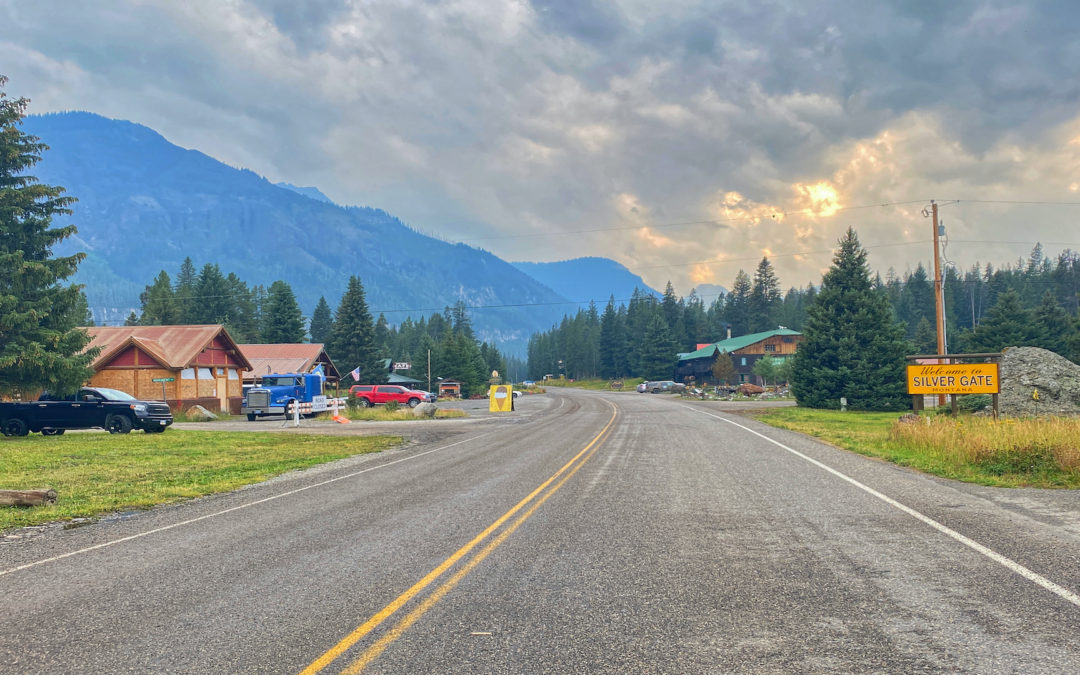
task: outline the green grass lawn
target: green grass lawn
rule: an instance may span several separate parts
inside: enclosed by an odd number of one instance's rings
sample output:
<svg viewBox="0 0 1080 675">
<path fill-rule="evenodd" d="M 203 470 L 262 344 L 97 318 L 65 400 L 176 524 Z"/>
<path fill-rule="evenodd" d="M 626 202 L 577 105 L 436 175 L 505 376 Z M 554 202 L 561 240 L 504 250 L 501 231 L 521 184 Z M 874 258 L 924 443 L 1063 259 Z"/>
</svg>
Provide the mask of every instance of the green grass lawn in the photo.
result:
<svg viewBox="0 0 1080 675">
<path fill-rule="evenodd" d="M 0 489 L 26 489 L 50 487 L 59 493 L 56 505 L 28 508 L 0 507 L 0 532 L 13 528 L 78 517 L 94 517 L 108 512 L 144 509 L 155 505 L 231 490 L 296 469 L 300 469 L 358 454 L 376 452 L 401 444 L 401 437 L 352 437 L 244 432 L 184 431 L 173 429 L 161 434 L 112 435 L 103 433 L 73 433 L 55 438 L 35 434 L 22 438 L 0 438 Z"/>
<path fill-rule="evenodd" d="M 1028 420 L 995 420 L 969 417 L 957 419 L 938 417 L 912 425 L 897 425 L 900 413 L 843 412 L 802 408 L 779 408 L 754 414 L 758 419 L 770 425 L 803 433 L 848 450 L 947 478 L 986 485 L 1005 487 L 1080 488 L 1080 462 L 1075 441 L 1080 423 L 1072 421 Z M 1047 427 L 1056 427 L 1057 440 L 1049 441 L 1055 434 L 1047 432 Z"/>
</svg>

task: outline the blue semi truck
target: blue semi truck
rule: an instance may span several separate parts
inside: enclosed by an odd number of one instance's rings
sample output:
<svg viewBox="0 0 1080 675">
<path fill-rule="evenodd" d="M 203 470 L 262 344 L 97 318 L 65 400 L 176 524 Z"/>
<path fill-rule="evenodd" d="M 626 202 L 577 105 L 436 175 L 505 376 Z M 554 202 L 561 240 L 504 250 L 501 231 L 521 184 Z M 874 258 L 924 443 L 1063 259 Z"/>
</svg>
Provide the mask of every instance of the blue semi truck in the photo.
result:
<svg viewBox="0 0 1080 675">
<path fill-rule="evenodd" d="M 264 375 L 259 384 L 246 390 L 243 398 L 241 413 L 246 414 L 248 421 L 255 421 L 258 417 L 268 415 L 279 415 L 292 416 L 294 406 L 298 406 L 300 413 L 305 416 L 311 416 L 329 409 L 332 399 L 328 399 L 323 390 L 324 377 L 319 373 L 280 373 Z"/>
</svg>

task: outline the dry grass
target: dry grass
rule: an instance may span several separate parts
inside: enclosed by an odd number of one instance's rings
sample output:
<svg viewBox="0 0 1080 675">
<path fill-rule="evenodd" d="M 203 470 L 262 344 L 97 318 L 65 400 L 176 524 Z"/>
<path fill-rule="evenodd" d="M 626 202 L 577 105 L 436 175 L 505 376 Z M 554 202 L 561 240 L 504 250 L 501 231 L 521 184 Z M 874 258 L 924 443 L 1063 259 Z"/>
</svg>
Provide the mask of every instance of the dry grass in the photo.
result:
<svg viewBox="0 0 1080 675">
<path fill-rule="evenodd" d="M 944 461 L 975 465 L 997 475 L 1057 472 L 1080 473 L 1080 420 L 1068 418 L 1051 418 L 995 419 L 978 417 L 953 418 L 938 416 L 911 423 L 893 423 L 889 437 L 925 453 L 937 455 Z"/>
<path fill-rule="evenodd" d="M 926 416 L 913 423 L 898 423 L 898 413 L 843 412 L 800 408 L 780 408 L 757 415 L 764 422 L 817 437 L 843 448 L 951 479 L 1003 487 L 1053 487 L 1080 488 L 1080 420 L 1065 418 L 1029 418 L 996 420 L 965 415 L 957 419 L 945 416 Z"/>
</svg>

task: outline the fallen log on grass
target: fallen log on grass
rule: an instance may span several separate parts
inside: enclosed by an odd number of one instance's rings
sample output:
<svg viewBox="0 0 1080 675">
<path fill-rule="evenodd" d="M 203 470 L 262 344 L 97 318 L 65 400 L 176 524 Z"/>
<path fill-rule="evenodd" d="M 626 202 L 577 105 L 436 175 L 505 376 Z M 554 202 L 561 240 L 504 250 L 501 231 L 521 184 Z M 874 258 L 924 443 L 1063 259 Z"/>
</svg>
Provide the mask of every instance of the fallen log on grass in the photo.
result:
<svg viewBox="0 0 1080 675">
<path fill-rule="evenodd" d="M 21 490 L 0 490 L 0 506 L 39 506 L 45 504 L 55 504 L 57 500 L 57 494 L 55 490 L 50 488 L 43 489 Z"/>
</svg>

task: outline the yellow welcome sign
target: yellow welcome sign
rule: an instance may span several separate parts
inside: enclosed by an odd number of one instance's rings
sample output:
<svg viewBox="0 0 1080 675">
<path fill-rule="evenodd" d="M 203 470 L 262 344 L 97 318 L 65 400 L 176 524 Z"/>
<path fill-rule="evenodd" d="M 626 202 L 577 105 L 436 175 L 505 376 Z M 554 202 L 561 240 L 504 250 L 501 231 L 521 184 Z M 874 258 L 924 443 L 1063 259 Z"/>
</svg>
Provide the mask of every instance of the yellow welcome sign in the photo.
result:
<svg viewBox="0 0 1080 675">
<path fill-rule="evenodd" d="M 489 389 L 489 411 L 494 412 L 509 412 L 513 410 L 513 394 L 511 385 L 492 385 Z"/>
<path fill-rule="evenodd" d="M 908 393 L 913 395 L 924 394 L 997 394 L 1000 390 L 998 364 L 988 363 L 979 364 L 931 364 L 907 366 L 907 383 Z"/>
</svg>

